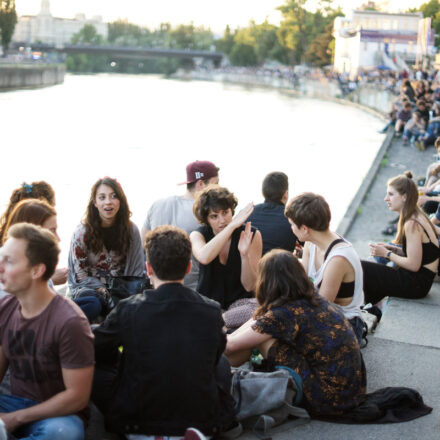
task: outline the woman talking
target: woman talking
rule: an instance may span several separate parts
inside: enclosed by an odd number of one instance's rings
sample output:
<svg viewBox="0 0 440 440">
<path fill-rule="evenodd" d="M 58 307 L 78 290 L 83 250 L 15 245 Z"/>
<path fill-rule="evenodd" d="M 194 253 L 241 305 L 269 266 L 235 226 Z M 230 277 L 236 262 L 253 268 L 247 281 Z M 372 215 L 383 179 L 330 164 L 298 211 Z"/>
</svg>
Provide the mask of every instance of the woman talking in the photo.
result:
<svg viewBox="0 0 440 440">
<path fill-rule="evenodd" d="M 68 284 L 74 299 L 80 297 L 93 295 L 100 299 L 104 314 L 108 312 L 111 305 L 109 286 L 110 279 L 125 276 L 133 276 L 142 277 L 144 273 L 145 261 L 140 235 L 137 226 L 129 220 L 130 212 L 126 197 L 120 185 L 114 178 L 104 177 L 96 182 L 92 188 L 89 201 L 83 222 L 76 228 L 71 243 L 68 261 L 69 269 Z"/>
</svg>

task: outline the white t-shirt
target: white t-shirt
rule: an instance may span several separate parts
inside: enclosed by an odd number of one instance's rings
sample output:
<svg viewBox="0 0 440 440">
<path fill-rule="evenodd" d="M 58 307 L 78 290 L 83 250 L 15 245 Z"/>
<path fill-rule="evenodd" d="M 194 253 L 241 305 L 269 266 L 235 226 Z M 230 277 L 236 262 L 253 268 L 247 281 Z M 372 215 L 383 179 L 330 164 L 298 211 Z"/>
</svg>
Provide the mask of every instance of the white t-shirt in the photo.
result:
<svg viewBox="0 0 440 440">
<path fill-rule="evenodd" d="M 193 206 L 194 200 L 181 197 L 182 196 L 172 196 L 167 198 L 158 200 L 150 207 L 142 229 L 142 236 L 144 236 L 146 231 L 155 229 L 157 226 L 170 225 L 178 227 L 184 230 L 189 234 L 200 226 L 193 213 Z M 196 290 L 197 286 L 199 271 L 199 266 L 197 261 L 193 256 L 192 261 L 192 271 L 184 278 L 184 285 L 189 288 Z"/>
</svg>

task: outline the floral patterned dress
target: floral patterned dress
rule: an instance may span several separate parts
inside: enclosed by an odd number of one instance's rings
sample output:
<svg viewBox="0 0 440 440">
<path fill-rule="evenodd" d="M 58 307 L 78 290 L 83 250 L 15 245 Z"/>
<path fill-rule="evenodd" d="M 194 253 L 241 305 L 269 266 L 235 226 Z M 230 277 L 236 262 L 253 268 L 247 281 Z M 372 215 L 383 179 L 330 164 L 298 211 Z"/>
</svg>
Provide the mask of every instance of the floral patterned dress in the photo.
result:
<svg viewBox="0 0 440 440">
<path fill-rule="evenodd" d="M 273 308 L 258 318 L 252 328 L 257 332 L 271 335 L 275 340 L 269 352 L 269 356 L 278 365 L 290 367 L 299 374 L 303 382 L 304 405 L 314 415 L 338 415 L 359 405 L 362 401 L 366 386 L 366 373 L 361 353 L 354 332 L 338 306 L 318 296 L 318 306 L 313 307 L 307 301 L 302 299 L 283 306 Z"/>
</svg>

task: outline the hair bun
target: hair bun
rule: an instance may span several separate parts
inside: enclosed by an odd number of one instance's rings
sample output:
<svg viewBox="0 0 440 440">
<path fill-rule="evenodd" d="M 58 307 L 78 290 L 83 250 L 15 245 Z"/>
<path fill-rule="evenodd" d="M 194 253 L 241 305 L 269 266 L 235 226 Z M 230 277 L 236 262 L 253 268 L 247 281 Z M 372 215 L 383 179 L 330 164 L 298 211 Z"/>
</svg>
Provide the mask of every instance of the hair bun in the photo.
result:
<svg viewBox="0 0 440 440">
<path fill-rule="evenodd" d="M 409 170 L 408 170 L 403 173 L 407 178 L 412 179 L 413 177 L 413 175 L 411 171 Z"/>
</svg>

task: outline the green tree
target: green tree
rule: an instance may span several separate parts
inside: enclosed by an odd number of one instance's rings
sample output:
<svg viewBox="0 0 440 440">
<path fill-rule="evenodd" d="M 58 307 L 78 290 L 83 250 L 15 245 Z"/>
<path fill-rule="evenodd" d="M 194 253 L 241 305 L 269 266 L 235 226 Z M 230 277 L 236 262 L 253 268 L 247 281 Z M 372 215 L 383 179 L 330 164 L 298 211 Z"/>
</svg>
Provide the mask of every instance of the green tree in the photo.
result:
<svg viewBox="0 0 440 440">
<path fill-rule="evenodd" d="M 72 44 L 80 44 L 101 45 L 103 41 L 103 37 L 99 34 L 97 32 L 96 28 L 91 24 L 85 24 L 80 31 L 73 35 L 71 40 Z"/>
<path fill-rule="evenodd" d="M 229 25 L 226 26 L 226 27 L 222 38 L 215 41 L 215 45 L 217 50 L 229 56 L 232 49 L 235 43 L 234 40 L 234 35 L 236 35 L 232 33 Z"/>
<path fill-rule="evenodd" d="M 15 0 L 0 0 L 0 23 L 1 43 L 3 50 L 5 56 L 14 31 L 17 20 L 17 15 L 15 7 Z"/>
<path fill-rule="evenodd" d="M 291 50 L 294 55 L 295 61 L 304 61 L 304 55 L 307 49 L 307 18 L 308 12 L 304 7 L 307 0 L 286 0 L 286 3 L 278 8 L 281 12 L 283 17 L 278 33 L 279 40 L 284 47 Z"/>
<path fill-rule="evenodd" d="M 243 43 L 235 43 L 231 51 L 229 56 L 230 58 L 231 64 L 238 66 L 253 66 L 257 65 L 257 56 L 254 48 L 252 45 Z"/>
<path fill-rule="evenodd" d="M 110 62 L 108 56 L 104 55 L 73 54 L 75 55 L 69 55 L 66 59 L 66 66 L 69 71 L 76 72 L 101 72 L 108 71 Z M 103 44 L 103 37 L 99 34 L 94 26 L 90 24 L 86 24 L 81 30 L 72 36 L 71 43 L 75 45 L 99 45 Z"/>
</svg>

